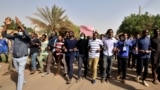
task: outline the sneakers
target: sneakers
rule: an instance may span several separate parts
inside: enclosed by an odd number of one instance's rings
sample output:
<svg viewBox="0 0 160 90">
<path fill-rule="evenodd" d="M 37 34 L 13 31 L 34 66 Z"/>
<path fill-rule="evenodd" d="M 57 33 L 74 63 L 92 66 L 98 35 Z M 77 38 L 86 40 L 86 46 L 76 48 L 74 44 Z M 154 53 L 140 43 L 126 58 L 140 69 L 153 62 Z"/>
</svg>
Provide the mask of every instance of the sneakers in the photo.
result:
<svg viewBox="0 0 160 90">
<path fill-rule="evenodd" d="M 140 76 L 137 76 L 136 79 L 137 82 L 139 82 L 140 78 Z"/>
<path fill-rule="evenodd" d="M 120 75 L 117 75 L 116 78 L 117 80 L 120 79 Z"/>
<path fill-rule="evenodd" d="M 133 66 L 131 69 L 132 71 L 136 71 L 136 70 Z"/>
<path fill-rule="evenodd" d="M 30 74 L 32 74 L 30 75 L 35 74 L 36 70 L 33 70 L 33 72 L 32 70 Z"/>
<path fill-rule="evenodd" d="M 63 76 L 66 77 L 68 76 L 66 72 Z"/>
<path fill-rule="evenodd" d="M 80 78 L 81 77 L 77 78 L 76 82 L 78 82 L 82 79 Z"/>
<path fill-rule="evenodd" d="M 153 83 L 157 85 L 159 83 L 157 79 L 156 81 L 154 78 Z"/>
<path fill-rule="evenodd" d="M 43 70 L 41 69 L 39 69 L 39 73 L 43 73 Z"/>
<path fill-rule="evenodd" d="M 50 73 L 46 72 L 42 74 L 42 77 L 44 77 Z"/>
<path fill-rule="evenodd" d="M 101 83 L 104 83 L 105 82 L 105 78 L 102 78 Z"/>
<path fill-rule="evenodd" d="M 54 78 L 58 78 L 60 75 L 59 74 L 55 74 L 54 77 Z"/>
<path fill-rule="evenodd" d="M 97 81 L 93 79 L 91 82 L 93 84 L 97 83 L 95 82 Z"/>
<path fill-rule="evenodd" d="M 122 82 L 124 85 L 126 83 L 125 79 L 122 79 L 121 83 Z"/>
<path fill-rule="evenodd" d="M 70 84 L 71 83 L 71 79 L 68 79 L 66 83 L 66 84 Z"/>
<path fill-rule="evenodd" d="M 150 86 L 145 82 L 147 81 L 142 81 L 142 84 L 147 87 Z"/>
</svg>

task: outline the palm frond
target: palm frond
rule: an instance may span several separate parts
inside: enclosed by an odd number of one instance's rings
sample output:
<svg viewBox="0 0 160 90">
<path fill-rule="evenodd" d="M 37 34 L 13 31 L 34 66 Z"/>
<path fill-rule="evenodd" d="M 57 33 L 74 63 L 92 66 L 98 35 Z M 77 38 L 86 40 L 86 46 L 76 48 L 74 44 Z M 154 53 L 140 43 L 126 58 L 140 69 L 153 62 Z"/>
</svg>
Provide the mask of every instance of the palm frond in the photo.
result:
<svg viewBox="0 0 160 90">
<path fill-rule="evenodd" d="M 39 19 L 34 18 L 30 17 L 27 17 L 32 23 L 34 25 L 37 27 L 44 28 L 49 32 L 48 30 L 54 30 L 56 29 L 57 31 L 57 28 L 66 27 L 70 27 L 74 26 L 72 24 L 74 23 L 69 22 L 67 15 L 65 15 L 65 10 L 64 10 L 61 8 L 55 5 L 53 5 L 53 7 L 51 9 L 46 6 L 45 8 L 37 8 L 37 12 L 33 14 L 39 18 Z"/>
<path fill-rule="evenodd" d="M 30 17 L 26 17 L 33 23 L 31 24 L 35 25 L 35 27 L 43 28 L 43 29 L 47 27 L 48 25 L 44 22 L 38 19 Z"/>
</svg>

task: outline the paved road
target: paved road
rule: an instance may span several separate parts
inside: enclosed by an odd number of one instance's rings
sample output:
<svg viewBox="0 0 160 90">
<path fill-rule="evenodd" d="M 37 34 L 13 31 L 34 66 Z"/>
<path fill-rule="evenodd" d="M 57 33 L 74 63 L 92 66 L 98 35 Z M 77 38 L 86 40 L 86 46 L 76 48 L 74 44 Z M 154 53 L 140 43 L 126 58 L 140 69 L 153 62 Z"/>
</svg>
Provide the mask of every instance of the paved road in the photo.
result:
<svg viewBox="0 0 160 90">
<path fill-rule="evenodd" d="M 72 84 L 66 85 L 66 82 L 63 76 L 57 77 L 59 78 L 54 78 L 53 73 L 51 73 L 48 75 L 44 77 L 42 77 L 42 75 L 37 72 L 35 74 L 31 75 L 30 76 L 30 72 L 27 68 L 25 71 L 25 77 L 26 83 L 24 86 L 24 90 L 160 90 L 160 84 L 156 85 L 155 86 L 152 82 L 150 70 L 149 73 L 149 78 L 147 78 L 147 83 L 148 81 L 149 85 L 150 86 L 146 87 L 141 84 L 141 82 L 135 82 L 134 79 L 136 77 L 135 73 L 136 72 L 129 69 L 128 68 L 127 75 L 127 79 L 126 84 L 122 84 L 118 79 L 117 81 L 114 77 L 116 76 L 116 69 L 117 68 L 113 67 L 113 72 L 112 76 L 114 76 L 106 83 L 102 83 L 100 82 L 100 78 L 97 79 L 96 84 L 92 85 L 90 81 L 89 77 L 86 79 L 82 79 L 80 82 L 76 83 L 76 79 L 74 77 L 73 79 L 71 83 Z M 0 69 L 0 90 L 16 90 L 16 86 L 17 74 L 14 72 L 6 75 L 7 69 L 8 64 L 6 63 L 0 63 L 2 67 Z M 53 66 L 52 71 L 54 71 L 55 70 Z M 76 68 L 75 70 L 75 74 L 76 74 Z M 75 66 L 74 66 L 75 68 L 77 67 Z M 76 78 L 76 75 L 74 75 L 75 76 Z"/>
</svg>

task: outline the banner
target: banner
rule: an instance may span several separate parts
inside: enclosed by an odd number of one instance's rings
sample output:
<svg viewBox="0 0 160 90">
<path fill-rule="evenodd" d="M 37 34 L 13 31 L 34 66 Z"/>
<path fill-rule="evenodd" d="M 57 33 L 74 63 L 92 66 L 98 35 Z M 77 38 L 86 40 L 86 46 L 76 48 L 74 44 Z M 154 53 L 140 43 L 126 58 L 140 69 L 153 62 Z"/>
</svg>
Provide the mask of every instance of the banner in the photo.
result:
<svg viewBox="0 0 160 90">
<path fill-rule="evenodd" d="M 90 26 L 82 26 L 84 25 L 80 26 L 80 31 L 81 33 L 85 33 L 86 36 L 91 36 L 92 37 L 94 30 L 94 28 Z"/>
</svg>

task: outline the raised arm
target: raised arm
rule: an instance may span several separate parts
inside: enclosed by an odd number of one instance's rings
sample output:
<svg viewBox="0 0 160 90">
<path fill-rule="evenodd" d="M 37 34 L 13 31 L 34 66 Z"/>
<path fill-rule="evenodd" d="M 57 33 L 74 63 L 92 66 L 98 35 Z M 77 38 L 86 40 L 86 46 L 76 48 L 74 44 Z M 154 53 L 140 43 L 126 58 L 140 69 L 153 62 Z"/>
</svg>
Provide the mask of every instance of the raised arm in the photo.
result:
<svg viewBox="0 0 160 90">
<path fill-rule="evenodd" d="M 30 40 L 30 38 L 29 34 L 25 28 L 23 26 L 21 22 L 18 17 L 15 17 L 16 24 L 19 26 L 22 31 L 24 35 L 24 37 L 25 35 L 27 39 Z"/>
<path fill-rule="evenodd" d="M 21 29 L 23 32 L 24 30 L 24 28 L 21 23 L 18 17 L 15 17 L 16 23 Z"/>
<path fill-rule="evenodd" d="M 14 36 L 12 35 L 7 34 L 8 25 L 11 23 L 11 18 L 10 17 L 6 17 L 4 22 L 4 26 L 1 33 L 2 33 L 2 36 L 7 38 L 10 39 L 14 39 Z"/>
</svg>

